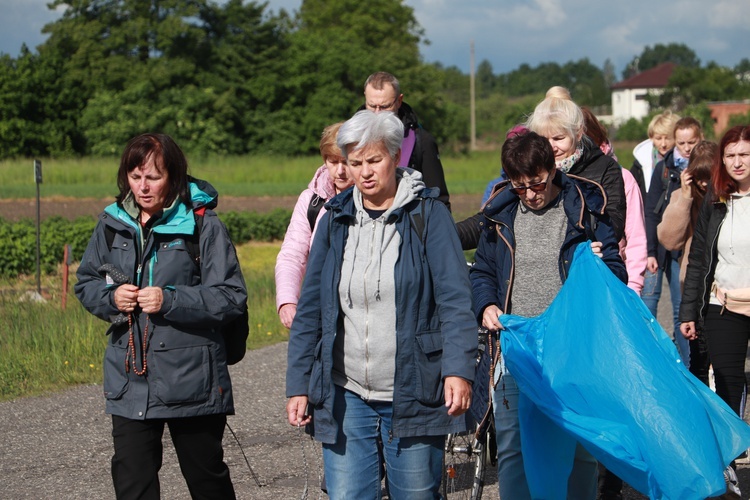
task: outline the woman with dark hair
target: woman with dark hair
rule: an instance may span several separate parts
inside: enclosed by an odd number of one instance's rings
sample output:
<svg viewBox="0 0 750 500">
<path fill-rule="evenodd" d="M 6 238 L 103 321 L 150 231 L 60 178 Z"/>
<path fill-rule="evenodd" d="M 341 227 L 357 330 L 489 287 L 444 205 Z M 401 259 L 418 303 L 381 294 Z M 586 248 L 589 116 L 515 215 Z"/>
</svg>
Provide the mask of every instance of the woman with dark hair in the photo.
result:
<svg viewBox="0 0 750 500">
<path fill-rule="evenodd" d="M 621 281 L 627 281 L 627 272 L 619 255 L 617 241 L 609 218 L 604 212 L 604 195 L 602 187 L 585 179 L 568 175 L 556 168 L 554 151 L 547 138 L 531 131 L 506 140 L 502 148 L 502 165 L 509 179 L 498 186 L 483 208 L 484 226 L 475 256 L 476 263 L 470 270 L 476 317 L 486 329 L 501 332 L 504 328 L 499 319 L 502 314 L 513 314 L 528 317 L 538 316 L 551 304 L 567 277 L 578 245 L 591 245 L 592 249 Z M 531 498 L 522 452 L 522 426 L 526 424 L 519 419 L 519 387 L 501 355 L 494 370 L 494 384 L 493 397 L 498 456 L 498 484 L 500 497 L 519 500 Z M 561 494 L 570 498 L 593 500 L 596 496 L 597 480 L 597 460 L 579 444 L 575 450 L 575 460 L 567 485 L 561 485 Z"/>
<path fill-rule="evenodd" d="M 706 195 L 697 218 L 688 260 L 679 315 L 681 334 L 689 340 L 696 340 L 701 323 L 707 340 L 708 351 L 713 367 L 717 394 L 741 417 L 741 407 L 746 380 L 744 366 L 750 332 L 750 310 L 738 306 L 731 299 L 740 297 L 750 301 L 750 182 L 750 126 L 740 125 L 729 129 L 720 141 L 718 153 L 715 157 L 711 175 L 710 189 Z M 733 467 L 729 467 L 725 472 L 729 485 L 733 484 L 737 495 L 740 493 Z"/>
<path fill-rule="evenodd" d="M 165 134 L 142 134 L 129 141 L 122 156 L 117 177 L 119 192 L 114 203 L 103 210 L 77 272 L 76 295 L 89 312 L 110 323 L 104 362 L 104 392 L 107 413 L 112 415 L 114 450 L 111 467 L 116 497 L 121 499 L 160 498 L 158 473 L 162 463 L 162 437 L 165 423 L 168 427 L 192 499 L 234 499 L 235 495 L 228 468 L 223 460 L 222 438 L 228 414 L 234 414 L 232 388 L 227 365 L 227 353 L 220 326 L 242 315 L 248 295 L 234 249 L 226 229 L 211 209 L 216 206 L 218 194 L 208 183 L 189 177 L 186 157 L 175 142 Z"/>
</svg>

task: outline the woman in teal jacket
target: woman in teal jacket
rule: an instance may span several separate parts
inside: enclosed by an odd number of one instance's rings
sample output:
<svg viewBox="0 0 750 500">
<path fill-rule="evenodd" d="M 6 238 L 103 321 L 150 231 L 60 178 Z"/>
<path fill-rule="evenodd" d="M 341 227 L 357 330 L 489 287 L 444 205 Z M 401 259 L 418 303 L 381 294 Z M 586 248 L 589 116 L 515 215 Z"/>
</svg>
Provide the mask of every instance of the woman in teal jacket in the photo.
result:
<svg viewBox="0 0 750 500">
<path fill-rule="evenodd" d="M 314 241 L 298 308 L 290 333 L 287 374 L 288 420 L 293 426 L 310 424 L 308 429 L 323 446 L 326 481 L 330 498 L 379 498 L 381 482 L 377 439 L 381 438 L 390 498 L 437 498 L 442 472 L 442 450 L 445 434 L 465 430 L 465 418 L 457 418 L 469 408 L 477 344 L 476 325 L 472 312 L 469 280 L 455 227 L 447 208 L 436 199 L 436 190 L 425 188 L 418 171 L 397 168 L 403 126 L 394 114 L 360 111 L 340 128 L 338 142 L 347 159 L 349 175 L 356 185 L 330 201 Z"/>
<path fill-rule="evenodd" d="M 158 498 L 162 448 L 161 439 L 165 422 L 169 427 L 182 471 L 193 498 L 235 498 L 221 443 L 227 415 L 235 413 L 225 347 L 219 327 L 242 314 L 247 293 L 233 245 L 223 224 L 210 209 L 216 206 L 217 192 L 207 183 L 189 178 L 184 154 L 168 135 L 144 134 L 131 140 L 123 153 L 118 174 L 118 201 L 104 209 L 77 271 L 76 295 L 89 312 L 110 323 L 104 363 L 104 393 L 107 413 L 112 415 L 115 453 L 112 459 L 112 474 L 117 498 Z M 190 253 L 190 242 L 197 238 L 199 261 Z M 196 217 L 203 217 L 202 228 L 196 232 Z"/>
</svg>

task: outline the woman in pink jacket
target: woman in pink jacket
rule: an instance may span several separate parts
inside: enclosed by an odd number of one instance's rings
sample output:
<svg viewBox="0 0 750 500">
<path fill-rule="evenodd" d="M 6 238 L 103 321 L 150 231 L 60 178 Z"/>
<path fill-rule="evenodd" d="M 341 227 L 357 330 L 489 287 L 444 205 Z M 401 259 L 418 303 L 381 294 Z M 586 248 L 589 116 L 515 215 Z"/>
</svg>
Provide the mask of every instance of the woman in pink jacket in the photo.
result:
<svg viewBox="0 0 750 500">
<path fill-rule="evenodd" d="M 680 267 L 680 285 L 683 285 L 696 221 L 711 175 L 711 169 L 718 151 L 718 145 L 710 140 L 697 143 L 691 154 L 687 168 L 680 174 L 681 188 L 673 191 L 668 205 L 657 228 L 657 236 L 660 243 L 668 250 L 683 250 L 679 259 Z M 708 374 L 710 362 L 705 337 L 700 329 L 696 339 L 690 340 L 690 372 L 703 382 L 709 384 Z"/>
<path fill-rule="evenodd" d="M 294 209 L 286 234 L 276 261 L 275 274 L 277 312 L 284 327 L 290 328 L 295 315 L 301 286 L 305 273 L 309 251 L 312 244 L 317 222 L 325 212 L 324 204 L 334 196 L 353 185 L 353 181 L 347 177 L 345 160 L 336 144 L 336 136 L 343 121 L 324 128 L 320 144 L 320 152 L 325 164 L 318 168 L 307 188 L 300 195 Z"/>
<path fill-rule="evenodd" d="M 628 170 L 621 168 L 624 184 L 627 209 L 626 213 L 624 237 L 619 242 L 621 257 L 625 263 L 628 275 L 628 286 L 640 296 L 643 288 L 647 259 L 647 246 L 642 195 L 635 178 Z M 585 107 L 581 107 L 584 116 L 585 132 L 600 148 L 607 155 L 618 161 L 608 137 L 607 131 L 589 109 Z"/>
</svg>

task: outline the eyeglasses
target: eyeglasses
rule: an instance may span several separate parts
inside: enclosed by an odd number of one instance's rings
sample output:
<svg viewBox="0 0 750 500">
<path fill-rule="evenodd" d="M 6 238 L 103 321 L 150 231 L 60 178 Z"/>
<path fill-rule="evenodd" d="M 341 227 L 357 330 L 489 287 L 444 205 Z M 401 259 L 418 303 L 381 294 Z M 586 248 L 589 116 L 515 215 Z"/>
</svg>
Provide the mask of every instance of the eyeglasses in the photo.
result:
<svg viewBox="0 0 750 500">
<path fill-rule="evenodd" d="M 544 181 L 526 186 L 512 186 L 508 189 L 514 194 L 520 196 L 524 196 L 529 188 L 532 192 L 538 193 L 543 192 L 546 188 L 551 176 L 549 174 L 545 181 Z"/>
<path fill-rule="evenodd" d="M 374 112 L 387 111 L 391 110 L 396 104 L 400 96 L 396 96 L 396 97 L 390 104 L 382 105 L 375 105 L 366 103 L 366 108 Z"/>
</svg>

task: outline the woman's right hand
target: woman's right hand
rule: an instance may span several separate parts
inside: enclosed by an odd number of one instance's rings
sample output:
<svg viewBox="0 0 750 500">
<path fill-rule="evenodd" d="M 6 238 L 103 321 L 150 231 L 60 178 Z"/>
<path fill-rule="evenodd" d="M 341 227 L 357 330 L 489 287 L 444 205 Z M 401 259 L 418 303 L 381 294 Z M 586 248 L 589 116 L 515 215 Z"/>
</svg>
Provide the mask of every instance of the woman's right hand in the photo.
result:
<svg viewBox="0 0 750 500">
<path fill-rule="evenodd" d="M 648 257 L 647 260 L 647 265 L 646 267 L 649 272 L 653 274 L 657 272 L 659 268 L 658 265 L 657 259 L 654 257 Z"/>
<path fill-rule="evenodd" d="M 692 199 L 692 189 L 691 191 L 692 176 L 687 170 L 683 170 L 680 175 L 681 183 L 681 195 L 684 199 L 688 199 L 688 200 Z"/>
<path fill-rule="evenodd" d="M 309 414 L 307 416 L 308 396 L 293 396 L 288 401 L 286 408 L 289 424 L 295 427 L 304 426 L 311 422 L 312 418 Z"/>
<path fill-rule="evenodd" d="M 697 331 L 695 327 L 695 321 L 690 321 L 688 322 L 682 322 L 680 325 L 680 330 L 683 336 L 684 337 L 689 340 L 693 340 L 697 338 Z"/>
<path fill-rule="evenodd" d="M 120 312 L 129 313 L 133 312 L 138 303 L 138 292 L 139 290 L 137 286 L 132 284 L 122 284 L 115 289 L 114 298 L 115 305 Z"/>
<path fill-rule="evenodd" d="M 503 325 L 499 322 L 499 316 L 503 314 L 502 310 L 497 306 L 493 304 L 485 307 L 482 317 L 482 325 L 489 330 L 495 331 L 499 330 L 504 329 Z"/>
<path fill-rule="evenodd" d="M 297 308 L 296 304 L 288 303 L 282 305 L 278 313 L 280 319 L 282 323 L 287 329 L 291 328 L 294 317 L 296 313 Z"/>
</svg>

